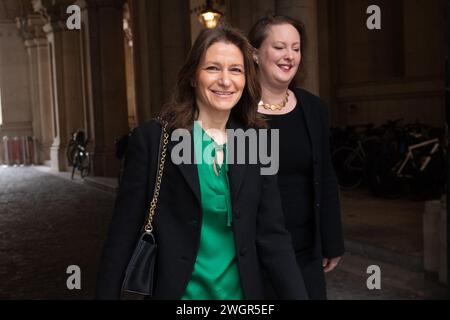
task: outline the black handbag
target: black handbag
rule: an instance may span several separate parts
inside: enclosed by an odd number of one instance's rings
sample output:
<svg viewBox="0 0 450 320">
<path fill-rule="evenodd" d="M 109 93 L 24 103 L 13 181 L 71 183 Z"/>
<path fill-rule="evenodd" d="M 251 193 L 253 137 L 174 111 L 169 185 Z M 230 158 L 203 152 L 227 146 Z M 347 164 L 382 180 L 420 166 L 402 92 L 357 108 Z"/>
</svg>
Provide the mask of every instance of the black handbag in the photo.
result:
<svg viewBox="0 0 450 320">
<path fill-rule="evenodd" d="M 152 224 L 158 199 L 160 188 L 166 157 L 169 134 L 167 132 L 167 124 L 165 121 L 162 125 L 162 129 L 159 148 L 158 163 L 153 195 L 146 221 L 144 225 L 142 233 L 136 245 L 125 272 L 125 276 L 122 285 L 122 291 L 135 294 L 139 294 L 151 297 L 153 294 L 155 275 L 155 268 L 157 252 L 157 244 L 153 232 L 153 228 Z"/>
</svg>

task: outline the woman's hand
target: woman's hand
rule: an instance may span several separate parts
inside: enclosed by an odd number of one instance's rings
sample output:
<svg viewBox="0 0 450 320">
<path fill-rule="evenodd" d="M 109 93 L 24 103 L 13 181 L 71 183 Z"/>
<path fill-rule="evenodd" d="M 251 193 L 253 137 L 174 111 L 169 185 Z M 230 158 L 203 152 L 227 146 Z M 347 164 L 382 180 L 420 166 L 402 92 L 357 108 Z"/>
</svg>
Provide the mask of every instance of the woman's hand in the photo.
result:
<svg viewBox="0 0 450 320">
<path fill-rule="evenodd" d="M 327 258 L 323 258 L 323 263 L 324 272 L 327 273 L 333 270 L 339 263 L 341 259 L 341 257 L 336 257 L 334 258 L 329 259 Z"/>
</svg>

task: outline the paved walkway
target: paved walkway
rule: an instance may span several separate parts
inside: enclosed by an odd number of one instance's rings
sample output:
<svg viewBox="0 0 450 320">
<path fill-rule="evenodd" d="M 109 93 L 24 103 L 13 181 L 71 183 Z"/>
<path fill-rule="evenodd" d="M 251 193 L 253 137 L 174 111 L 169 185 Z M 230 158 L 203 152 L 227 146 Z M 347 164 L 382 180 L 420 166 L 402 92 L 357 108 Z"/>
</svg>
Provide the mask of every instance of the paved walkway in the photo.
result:
<svg viewBox="0 0 450 320">
<path fill-rule="evenodd" d="M 71 181 L 68 174 L 50 174 L 43 168 L 26 167 L 22 168 L 0 168 L 0 299 L 91 299 L 94 293 L 95 281 L 102 246 L 110 219 L 114 201 L 114 194 L 90 186 L 78 180 Z M 445 288 L 424 278 L 423 274 L 404 270 L 400 268 L 358 256 L 347 254 L 338 270 L 328 275 L 329 299 L 408 299 L 441 298 L 445 295 Z M 366 286 L 367 267 L 373 264 L 380 265 L 382 273 L 382 290 L 369 291 Z M 82 275 L 81 290 L 68 290 L 66 286 L 66 268 L 71 265 L 78 265 L 81 269 Z"/>
<path fill-rule="evenodd" d="M 425 202 L 421 201 L 412 201 L 404 198 L 391 200 L 392 199 L 382 199 L 373 197 L 366 189 L 361 189 L 348 192 L 341 192 L 344 229 L 346 238 L 366 243 L 370 245 L 390 250 L 415 257 L 422 257 L 423 247 L 423 237 L 422 222 L 425 206 Z"/>
<path fill-rule="evenodd" d="M 61 177 L 39 171 L 32 167 L 18 168 L 0 168 L 0 299 L 87 299 L 93 296 L 96 274 L 103 240 L 105 236 L 113 206 L 114 197 L 113 195 Z M 71 265 L 77 265 L 81 268 L 82 282 L 82 290 L 69 291 L 66 286 L 67 267 Z"/>
<path fill-rule="evenodd" d="M 438 283 L 436 279 L 431 279 L 424 275 L 424 273 L 415 271 L 392 264 L 349 253 L 346 253 L 337 270 L 327 274 L 328 299 L 333 300 L 409 300 L 432 299 L 447 299 L 447 288 Z M 367 272 L 368 267 L 375 265 L 380 268 L 380 281 L 381 289 L 368 290 L 367 281 L 374 271 Z"/>
</svg>

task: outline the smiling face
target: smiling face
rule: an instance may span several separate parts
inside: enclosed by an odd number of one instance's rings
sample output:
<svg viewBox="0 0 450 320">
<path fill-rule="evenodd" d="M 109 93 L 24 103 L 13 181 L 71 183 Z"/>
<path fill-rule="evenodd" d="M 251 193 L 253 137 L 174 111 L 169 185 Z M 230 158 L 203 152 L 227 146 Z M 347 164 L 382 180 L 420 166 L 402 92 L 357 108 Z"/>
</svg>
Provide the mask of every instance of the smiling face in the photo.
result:
<svg viewBox="0 0 450 320">
<path fill-rule="evenodd" d="M 297 73 L 301 59 L 301 53 L 300 49 L 301 43 L 300 35 L 296 28 L 289 24 L 271 25 L 267 31 L 267 37 L 262 43 L 259 49 L 256 50 L 255 57 L 258 64 L 260 77 L 262 84 L 267 83 L 273 86 L 280 87 L 287 87 Z"/>
<path fill-rule="evenodd" d="M 196 103 L 200 113 L 204 112 L 209 114 L 217 112 L 225 113 L 229 113 L 233 107 L 237 104 L 241 97 L 246 83 L 245 74 L 244 58 L 240 49 L 234 44 L 223 42 L 216 42 L 207 49 L 201 60 L 196 74 L 195 87 Z"/>
</svg>

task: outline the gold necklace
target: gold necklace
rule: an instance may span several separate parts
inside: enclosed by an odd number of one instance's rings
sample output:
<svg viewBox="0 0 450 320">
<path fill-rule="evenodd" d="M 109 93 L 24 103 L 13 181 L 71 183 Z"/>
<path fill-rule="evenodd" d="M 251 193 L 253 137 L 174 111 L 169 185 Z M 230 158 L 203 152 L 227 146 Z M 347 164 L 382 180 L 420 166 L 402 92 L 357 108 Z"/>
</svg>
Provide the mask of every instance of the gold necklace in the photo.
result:
<svg viewBox="0 0 450 320">
<path fill-rule="evenodd" d="M 260 106 L 267 110 L 276 111 L 282 110 L 287 104 L 289 97 L 289 90 L 287 90 L 286 93 L 285 97 L 281 103 L 282 104 L 271 104 L 265 103 L 261 100 L 258 105 L 259 106 Z"/>
</svg>

